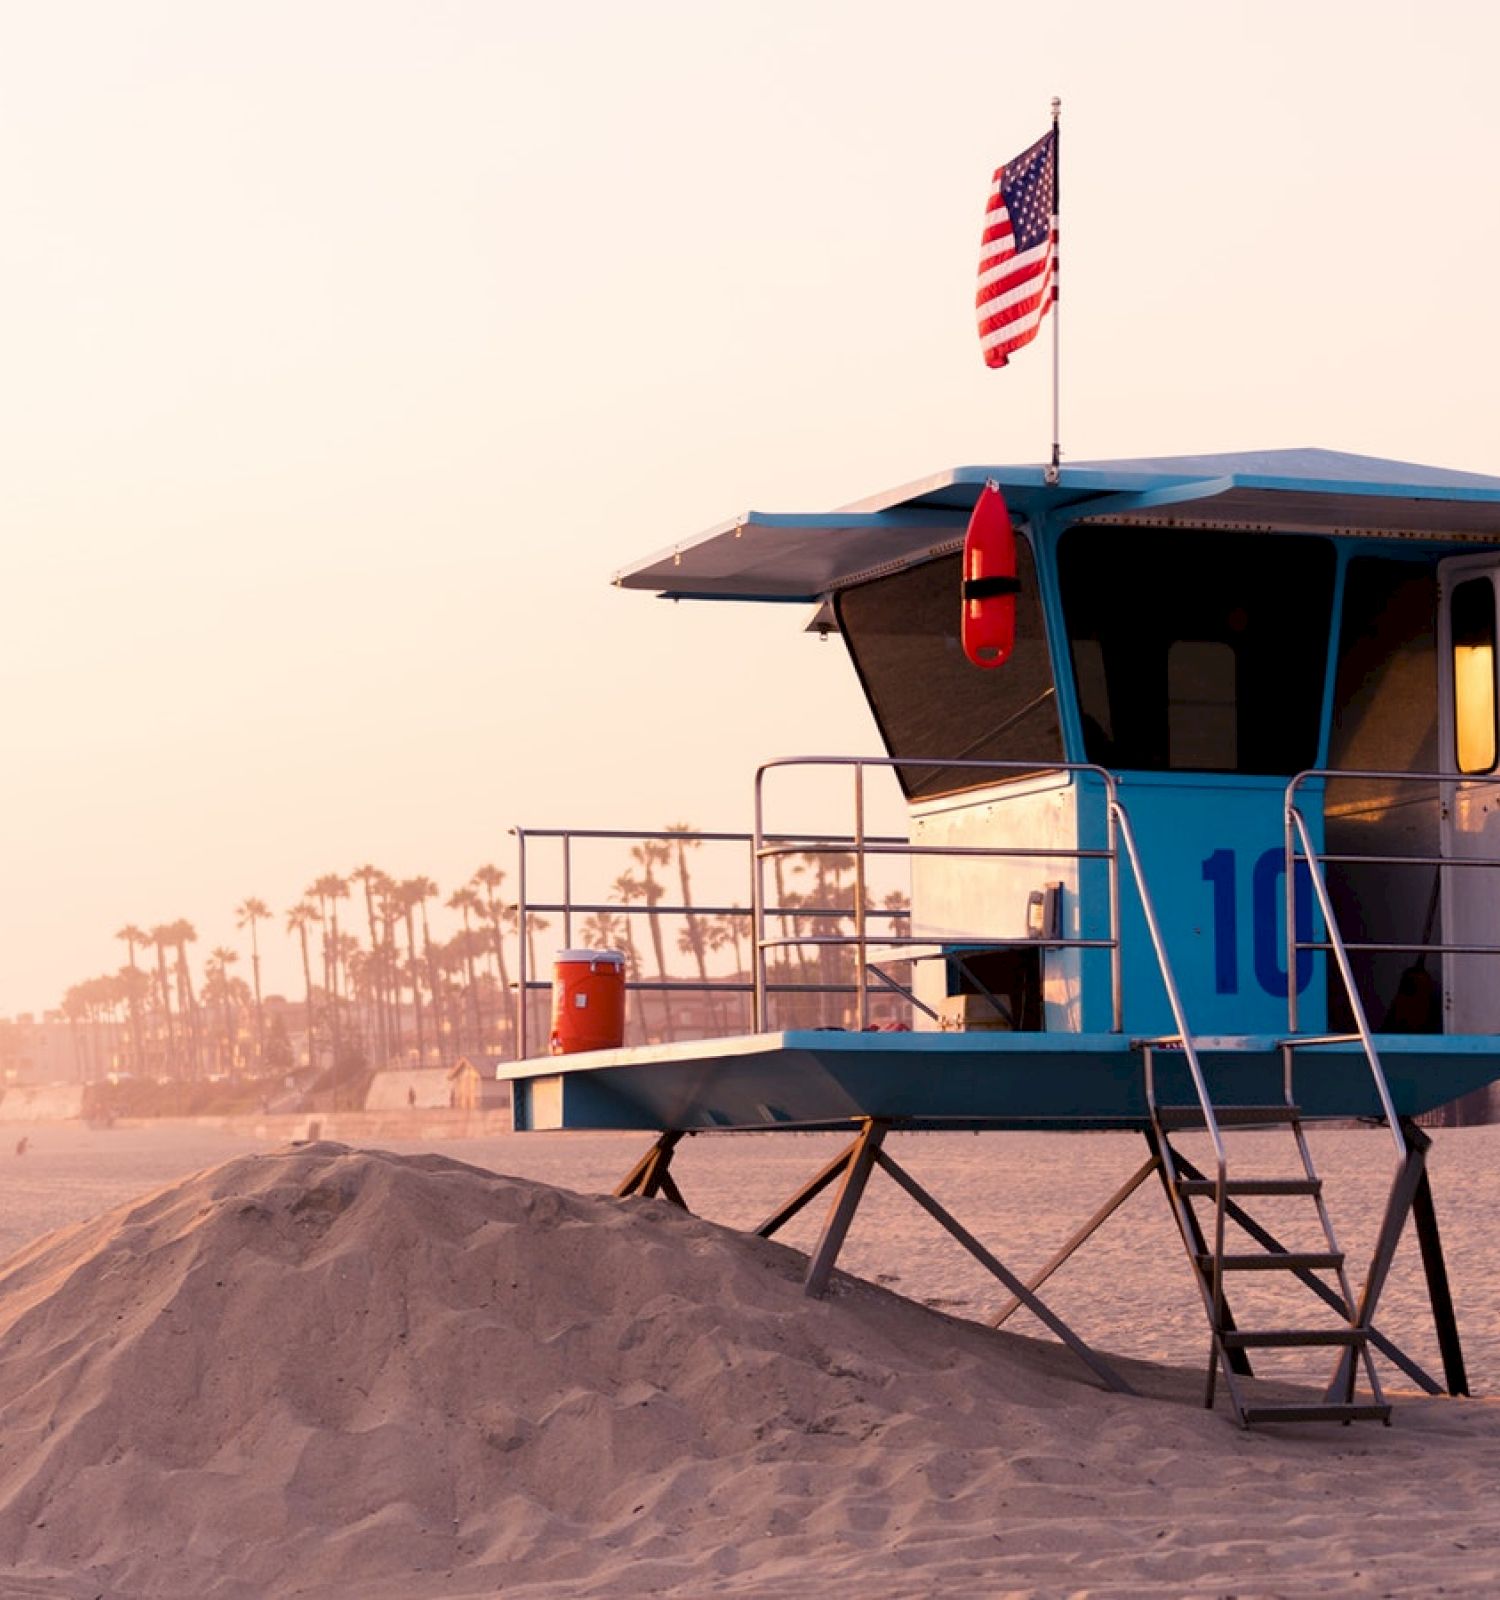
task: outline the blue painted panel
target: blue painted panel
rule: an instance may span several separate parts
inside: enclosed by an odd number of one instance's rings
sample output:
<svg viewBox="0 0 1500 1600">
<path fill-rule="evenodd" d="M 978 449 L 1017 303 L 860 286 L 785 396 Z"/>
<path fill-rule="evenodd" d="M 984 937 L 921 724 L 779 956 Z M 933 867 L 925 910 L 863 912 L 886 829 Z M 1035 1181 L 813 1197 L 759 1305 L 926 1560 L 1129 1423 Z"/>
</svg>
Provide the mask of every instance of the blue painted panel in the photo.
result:
<svg viewBox="0 0 1500 1600">
<path fill-rule="evenodd" d="M 1283 801 L 1283 780 L 1174 773 L 1125 775 L 1119 791 L 1140 848 L 1145 877 L 1162 929 L 1189 1024 L 1194 1033 L 1232 1034 L 1284 1032 L 1287 1022 Z M 1139 1036 L 1172 1032 L 1174 1024 L 1132 874 L 1122 865 L 1122 916 L 1125 1032 Z M 1326 1026 L 1326 957 L 1303 951 L 1298 963 L 1300 1028 L 1314 1032 Z M 1311 937 L 1315 927 L 1306 878 L 1299 889 L 1300 937 Z M 1107 1014 L 1094 1005 L 1087 1011 L 1087 1025 L 1103 1025 Z M 1316 844 L 1321 844 L 1320 818 L 1314 804 L 1308 806 Z"/>
</svg>

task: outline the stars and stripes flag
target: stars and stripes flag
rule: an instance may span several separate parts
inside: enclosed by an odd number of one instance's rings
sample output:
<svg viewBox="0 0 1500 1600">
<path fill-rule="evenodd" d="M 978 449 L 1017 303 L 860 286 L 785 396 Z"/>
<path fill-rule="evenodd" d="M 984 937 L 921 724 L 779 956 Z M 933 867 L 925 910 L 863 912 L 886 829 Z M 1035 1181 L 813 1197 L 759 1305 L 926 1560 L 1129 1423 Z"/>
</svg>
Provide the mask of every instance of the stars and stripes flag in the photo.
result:
<svg viewBox="0 0 1500 1600">
<path fill-rule="evenodd" d="M 986 365 L 998 368 L 1007 364 L 1009 355 L 1035 338 L 1047 310 L 1056 300 L 1057 232 L 1055 215 L 1057 136 L 1056 128 L 994 173 L 985 217 L 976 303 L 980 341 Z"/>
</svg>

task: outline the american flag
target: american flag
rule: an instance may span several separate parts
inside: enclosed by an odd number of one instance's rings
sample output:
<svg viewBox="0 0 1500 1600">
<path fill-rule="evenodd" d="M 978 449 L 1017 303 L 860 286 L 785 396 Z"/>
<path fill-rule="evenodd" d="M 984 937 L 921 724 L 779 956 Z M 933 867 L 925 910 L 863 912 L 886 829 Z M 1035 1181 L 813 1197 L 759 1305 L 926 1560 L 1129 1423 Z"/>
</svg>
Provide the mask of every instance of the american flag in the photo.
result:
<svg viewBox="0 0 1500 1600">
<path fill-rule="evenodd" d="M 1057 135 L 1056 129 L 995 172 L 986 209 L 976 301 L 979 334 L 985 362 L 992 368 L 1006 365 L 1010 354 L 1036 337 L 1046 311 L 1056 298 L 1056 232 L 1054 210 Z"/>
</svg>

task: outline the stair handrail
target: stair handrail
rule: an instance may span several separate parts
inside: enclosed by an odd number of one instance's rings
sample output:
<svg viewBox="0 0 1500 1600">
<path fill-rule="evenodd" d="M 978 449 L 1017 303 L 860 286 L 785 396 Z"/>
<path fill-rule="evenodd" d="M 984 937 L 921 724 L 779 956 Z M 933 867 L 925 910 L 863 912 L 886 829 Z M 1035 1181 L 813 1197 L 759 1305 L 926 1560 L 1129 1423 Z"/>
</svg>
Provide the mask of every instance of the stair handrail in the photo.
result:
<svg viewBox="0 0 1500 1600">
<path fill-rule="evenodd" d="M 1132 875 L 1185 1060 L 1214 1151 L 1216 1170 L 1215 1199 L 1215 1224 L 1212 1293 L 1216 1327 L 1222 1314 L 1224 1301 L 1223 1270 L 1227 1191 L 1227 1151 L 1197 1054 L 1156 911 L 1147 883 L 1132 825 L 1117 792 L 1109 798 L 1108 813 L 1112 849 L 1128 858 Z M 1145 1058 L 1148 1107 L 1155 1113 L 1155 1100 L 1150 1046 L 1148 1041 Z M 1118 851 L 1117 840 L 1124 841 L 1125 852 Z"/>
<path fill-rule="evenodd" d="M 1308 867 L 1308 876 L 1324 922 L 1327 939 L 1348 998 L 1357 1032 L 1395 1148 L 1398 1171 L 1407 1160 L 1407 1145 L 1363 1005 L 1327 887 L 1322 859 L 1313 844 L 1308 824 L 1293 796 L 1305 773 L 1289 783 L 1286 797 L 1288 930 L 1293 940 L 1287 954 L 1290 1025 L 1295 1030 L 1296 959 L 1294 934 L 1295 866 L 1294 844 L 1300 841 L 1302 856 Z"/>
</svg>

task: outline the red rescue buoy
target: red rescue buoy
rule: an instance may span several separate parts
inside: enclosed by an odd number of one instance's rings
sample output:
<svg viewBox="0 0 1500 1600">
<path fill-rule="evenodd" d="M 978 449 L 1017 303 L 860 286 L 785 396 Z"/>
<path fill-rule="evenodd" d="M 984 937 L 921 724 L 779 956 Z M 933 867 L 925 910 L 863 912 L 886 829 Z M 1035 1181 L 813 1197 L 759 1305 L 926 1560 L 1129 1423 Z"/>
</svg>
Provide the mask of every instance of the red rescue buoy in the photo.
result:
<svg viewBox="0 0 1500 1600">
<path fill-rule="evenodd" d="M 998 486 L 992 481 L 986 484 L 972 514 L 965 540 L 962 575 L 962 646 L 969 661 L 982 669 L 1002 666 L 1012 652 L 1015 638 L 1015 599 L 1019 586 L 1016 575 L 1016 542 L 1011 520 Z"/>
<path fill-rule="evenodd" d="M 625 960 L 621 952 L 604 950 L 564 950 L 557 953 L 554 966 L 550 1052 L 554 1055 L 621 1047 L 624 1030 Z"/>
</svg>

